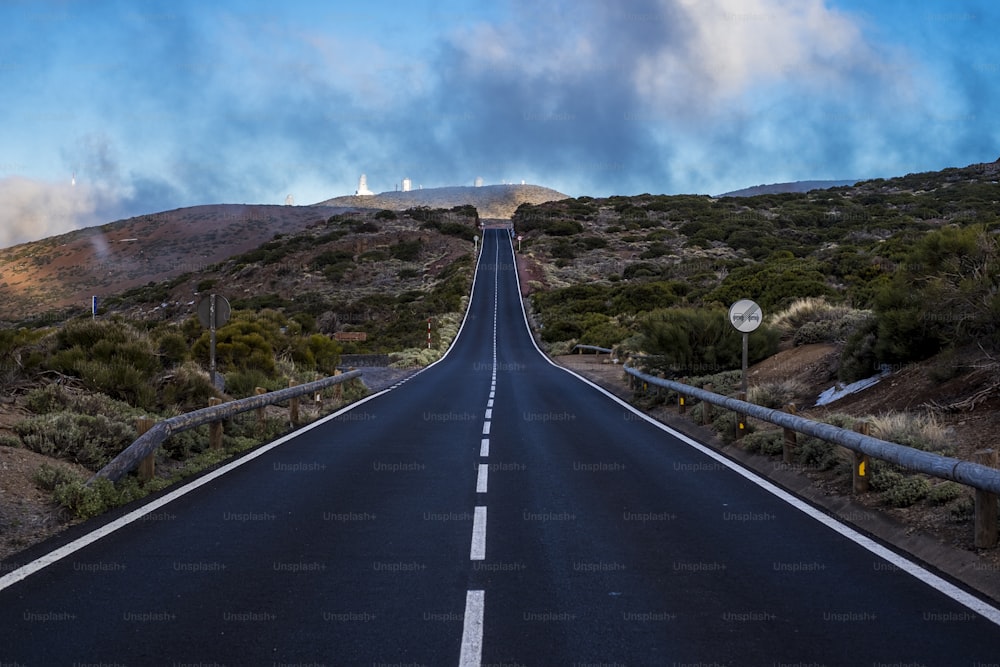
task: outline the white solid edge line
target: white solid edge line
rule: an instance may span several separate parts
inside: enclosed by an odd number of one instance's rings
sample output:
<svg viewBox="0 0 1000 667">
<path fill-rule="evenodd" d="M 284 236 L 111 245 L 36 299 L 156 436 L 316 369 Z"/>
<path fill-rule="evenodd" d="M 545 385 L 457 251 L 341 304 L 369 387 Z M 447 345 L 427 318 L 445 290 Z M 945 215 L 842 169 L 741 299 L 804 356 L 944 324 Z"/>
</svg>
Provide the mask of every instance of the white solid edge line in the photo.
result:
<svg viewBox="0 0 1000 667">
<path fill-rule="evenodd" d="M 645 421 L 685 443 L 727 467 L 788 504 L 858 545 L 895 566 L 967 608 L 979 614 L 996 625 L 1000 627 L 1000 609 L 986 601 L 935 574 L 919 564 L 884 546 L 837 519 L 818 510 L 804 501 L 757 474 L 698 442 L 643 413 L 628 403 L 574 371 L 557 364 L 541 351 L 533 337 L 523 305 L 523 300 L 519 298 L 524 324 L 532 344 L 540 356 L 553 367 L 565 372 L 595 389 Z M 516 259 L 511 245 L 515 279 L 520 290 Z"/>
<path fill-rule="evenodd" d="M 490 448 L 490 442 L 489 438 L 484 438 L 481 440 L 481 444 L 480 457 L 488 457 Z"/>
<path fill-rule="evenodd" d="M 464 617 L 459 667 L 480 667 L 482 658 L 482 646 L 485 592 L 481 590 L 468 590 L 467 595 Z"/>
<path fill-rule="evenodd" d="M 298 436 L 397 388 L 398 384 L 359 400 L 331 414 L 259 448 L 140 507 L 0 577 L 0 591 L 91 544 L 217 478 Z M 406 378 L 405 382 L 443 361 L 455 347 L 468 320 L 476 293 L 475 288 L 483 253 L 480 251 L 473 277 L 470 297 L 462 323 L 450 345 L 441 358 Z"/>
<path fill-rule="evenodd" d="M 484 560 L 486 548 L 486 534 L 487 512 L 486 506 L 476 506 L 474 512 L 474 520 L 470 554 L 470 560 Z"/>
<path fill-rule="evenodd" d="M 488 485 L 488 474 L 489 468 L 488 464 L 479 464 L 478 469 L 476 493 L 487 493 Z"/>
</svg>

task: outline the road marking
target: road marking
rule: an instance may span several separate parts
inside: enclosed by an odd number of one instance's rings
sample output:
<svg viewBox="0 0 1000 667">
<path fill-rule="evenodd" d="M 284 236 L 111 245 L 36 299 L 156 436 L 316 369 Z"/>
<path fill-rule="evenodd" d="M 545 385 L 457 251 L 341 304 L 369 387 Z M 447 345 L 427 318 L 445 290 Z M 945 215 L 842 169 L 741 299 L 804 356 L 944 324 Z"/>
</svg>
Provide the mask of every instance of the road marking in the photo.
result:
<svg viewBox="0 0 1000 667">
<path fill-rule="evenodd" d="M 495 398 L 495 391 L 491 391 L 489 395 L 491 399 Z"/>
<path fill-rule="evenodd" d="M 486 547 L 486 525 L 487 521 L 486 506 L 475 506 L 472 540 L 470 554 L 470 560 L 484 560 Z"/>
<path fill-rule="evenodd" d="M 482 658 L 482 646 L 485 590 L 469 590 L 467 593 L 459 667 L 480 667 Z"/>
<path fill-rule="evenodd" d="M 492 408 L 494 405 L 494 399 L 489 399 L 487 405 L 488 408 Z"/>
<path fill-rule="evenodd" d="M 478 468 L 477 489 L 476 488 L 477 493 L 487 493 L 488 481 L 488 474 L 489 466 L 486 464 L 480 464 Z"/>
<path fill-rule="evenodd" d="M 485 435 L 489 435 L 490 433 L 491 426 L 491 422 L 487 420 L 484 424 L 482 434 Z"/>
<path fill-rule="evenodd" d="M 480 457 L 488 457 L 490 448 L 490 442 L 489 438 L 484 438 L 481 440 L 481 444 Z"/>
<path fill-rule="evenodd" d="M 488 408 L 485 413 L 485 418 L 488 419 L 492 419 L 492 409 Z"/>
</svg>

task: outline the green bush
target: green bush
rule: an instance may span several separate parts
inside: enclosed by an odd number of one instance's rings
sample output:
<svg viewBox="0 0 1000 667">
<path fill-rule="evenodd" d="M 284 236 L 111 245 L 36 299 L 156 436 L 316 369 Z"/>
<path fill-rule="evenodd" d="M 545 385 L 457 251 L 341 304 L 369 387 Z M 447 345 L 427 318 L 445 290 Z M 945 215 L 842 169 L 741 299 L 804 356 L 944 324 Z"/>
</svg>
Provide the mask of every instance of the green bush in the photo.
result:
<svg viewBox="0 0 1000 667">
<path fill-rule="evenodd" d="M 158 343 L 158 351 L 165 367 L 172 367 L 183 363 L 188 358 L 190 346 L 186 338 L 182 335 L 178 333 L 166 333 L 159 338 Z"/>
<path fill-rule="evenodd" d="M 752 453 L 758 453 L 769 456 L 781 455 L 783 451 L 784 435 L 782 430 L 768 430 L 755 432 L 745 435 L 742 441 L 742 446 L 745 451 Z"/>
<path fill-rule="evenodd" d="M 927 498 L 928 502 L 934 505 L 943 505 L 957 499 L 966 494 L 966 488 L 961 484 L 951 481 L 944 481 L 931 487 L 928 493 Z"/>
<path fill-rule="evenodd" d="M 390 247 L 390 254 L 393 258 L 401 261 L 410 262 L 416 261 L 419 257 L 423 246 L 421 239 L 416 239 L 409 241 L 400 241 Z"/>
<path fill-rule="evenodd" d="M 741 367 L 742 345 L 741 335 L 732 328 L 726 310 L 703 308 L 699 309 L 675 308 L 652 311 L 640 321 L 640 330 L 643 335 L 644 349 L 655 358 L 650 364 L 653 368 L 688 375 L 707 369 L 727 370 Z M 777 352 L 779 332 L 764 324 L 749 336 L 749 360 L 752 364 Z"/>
<path fill-rule="evenodd" d="M 799 438 L 798 447 L 798 456 L 801 463 L 814 466 L 821 470 L 830 470 L 836 467 L 841 461 L 837 451 L 837 445 L 813 437 Z"/>
<path fill-rule="evenodd" d="M 862 323 L 860 327 L 849 336 L 842 351 L 838 371 L 839 378 L 842 382 L 849 383 L 868 378 L 878 373 L 879 365 L 876 351 L 878 324 L 874 318 Z"/>
<path fill-rule="evenodd" d="M 891 506 L 900 508 L 912 506 L 926 497 L 930 491 L 930 483 L 922 476 L 907 476 L 883 492 L 883 499 Z"/>
<path fill-rule="evenodd" d="M 121 451 L 137 437 L 134 427 L 111 420 L 103 415 L 87 415 L 64 412 L 55 412 L 26 418 L 17 423 L 14 428 L 25 447 L 38 453 L 78 463 L 96 471 Z"/>
</svg>

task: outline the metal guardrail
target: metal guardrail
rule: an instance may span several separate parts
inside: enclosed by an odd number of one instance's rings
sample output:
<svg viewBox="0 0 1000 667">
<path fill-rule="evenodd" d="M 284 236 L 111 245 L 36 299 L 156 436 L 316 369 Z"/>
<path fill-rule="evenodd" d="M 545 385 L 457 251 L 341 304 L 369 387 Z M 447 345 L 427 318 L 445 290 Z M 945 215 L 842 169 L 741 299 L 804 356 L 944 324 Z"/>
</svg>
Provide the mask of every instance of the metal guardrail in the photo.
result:
<svg viewBox="0 0 1000 667">
<path fill-rule="evenodd" d="M 574 346 L 573 350 L 590 350 L 601 353 L 611 354 L 613 351 L 612 349 L 591 345 L 578 344 Z"/>
<path fill-rule="evenodd" d="M 682 383 L 649 375 L 628 366 L 623 366 L 626 373 L 648 384 L 664 388 L 742 414 L 839 445 L 851 450 L 899 465 L 909 470 L 960 483 L 977 489 L 995 494 L 1000 494 L 1000 470 L 984 465 L 935 454 L 890 442 L 828 424 L 818 422 L 772 408 L 768 408 L 717 394 Z"/>
<path fill-rule="evenodd" d="M 238 414 L 293 399 L 362 376 L 362 371 L 355 370 L 341 375 L 331 376 L 316 381 L 246 398 L 228 402 L 194 411 L 159 421 L 143 434 L 88 480 L 88 484 L 99 478 L 103 478 L 116 481 L 138 466 L 140 462 L 160 447 L 170 435 L 215 422 L 230 418 Z"/>
</svg>

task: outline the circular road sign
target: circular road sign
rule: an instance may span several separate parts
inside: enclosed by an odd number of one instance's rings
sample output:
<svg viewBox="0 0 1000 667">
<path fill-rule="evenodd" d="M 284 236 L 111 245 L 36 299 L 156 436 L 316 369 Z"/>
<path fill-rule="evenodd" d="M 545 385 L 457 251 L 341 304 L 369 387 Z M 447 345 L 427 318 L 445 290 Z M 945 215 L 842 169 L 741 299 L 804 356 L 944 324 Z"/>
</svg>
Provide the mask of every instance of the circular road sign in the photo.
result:
<svg viewBox="0 0 1000 667">
<path fill-rule="evenodd" d="M 231 308 L 227 299 L 221 295 L 212 295 L 201 300 L 198 305 L 198 312 L 199 320 L 203 326 L 210 329 L 219 327 L 227 323 L 231 314 Z M 212 296 L 215 296 L 215 322 L 211 322 L 211 308 Z"/>
<path fill-rule="evenodd" d="M 733 304 L 729 310 L 729 319 L 733 326 L 739 331 L 743 333 L 748 333 L 753 331 L 760 326 L 762 319 L 762 313 L 759 305 L 752 300 L 744 299 Z"/>
</svg>

